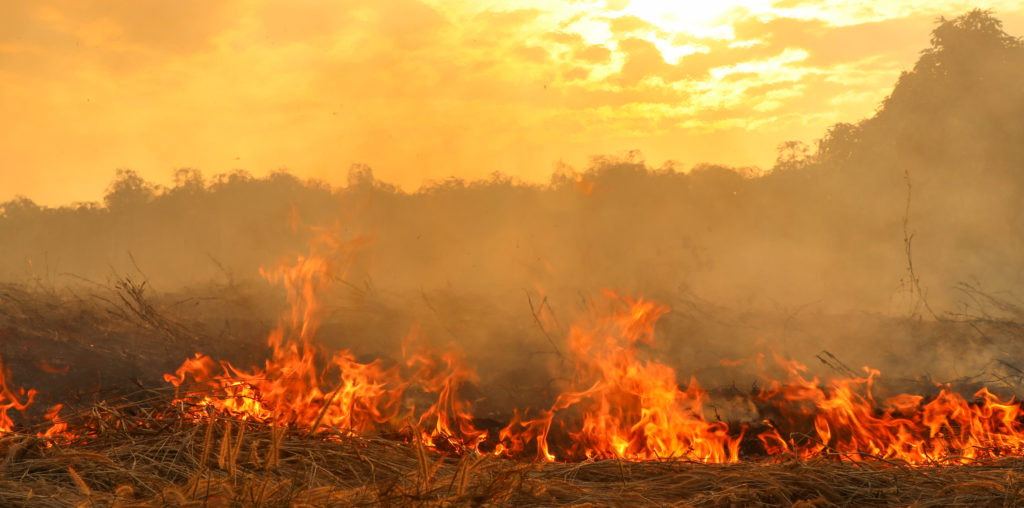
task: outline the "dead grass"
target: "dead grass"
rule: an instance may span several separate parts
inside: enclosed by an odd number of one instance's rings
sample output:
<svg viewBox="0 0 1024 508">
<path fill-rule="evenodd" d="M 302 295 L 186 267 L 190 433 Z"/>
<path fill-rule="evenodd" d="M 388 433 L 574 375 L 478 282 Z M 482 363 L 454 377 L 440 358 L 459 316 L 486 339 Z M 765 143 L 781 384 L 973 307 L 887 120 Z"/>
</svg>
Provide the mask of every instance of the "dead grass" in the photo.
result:
<svg viewBox="0 0 1024 508">
<path fill-rule="evenodd" d="M 704 465 L 681 460 L 638 462 L 610 460 L 563 464 L 521 462 L 481 455 L 445 456 L 420 446 L 369 436 L 346 436 L 337 431 L 327 437 L 311 437 L 307 433 L 217 418 L 207 422 L 189 422 L 173 409 L 160 414 L 152 409 L 159 398 L 117 406 L 97 405 L 72 418 L 77 429 L 89 429 L 89 435 L 75 443 L 51 443 L 27 434 L 13 434 L 0 438 L 0 505 L 43 507 L 88 506 L 106 507 L 181 506 L 477 506 L 488 505 L 529 506 L 575 505 L 581 506 L 1015 506 L 1024 503 L 1024 458 L 1013 458 L 965 466 L 913 467 L 881 462 L 843 463 L 823 460 L 807 461 L 746 462 L 733 465 Z"/>
<path fill-rule="evenodd" d="M 262 506 L 557 506 L 1006 506 L 1024 505 L 1024 458 L 1009 458 L 971 465 L 912 467 L 889 462 L 852 463 L 823 460 L 749 461 L 733 465 L 704 465 L 681 460 L 638 462 L 609 460 L 562 464 L 523 462 L 478 455 L 446 456 L 417 445 L 371 436 L 353 436 L 329 429 L 329 437 L 218 418 L 196 424 L 168 405 L 167 392 L 151 392 L 117 403 L 82 401 L 83 410 L 68 419 L 85 438 L 69 443 L 48 442 L 35 437 L 34 429 L 0 437 L 0 506 L 24 507 Z M 205 337 L 174 316 L 165 318 L 166 306 L 145 303 L 140 286 L 124 286 L 116 299 L 75 298 L 0 284 L 0 333 L 5 341 L 4 360 L 17 371 L 15 380 L 34 379 L 33 386 L 64 397 L 70 386 L 109 386 L 113 382 L 169 371 L 194 350 L 194 341 L 229 351 L 244 350 L 229 336 Z M 991 327 L 989 321 L 965 319 L 989 342 L 1003 344 L 1020 337 L 1019 328 Z M 42 350 L 56 367 L 74 363 L 73 371 L 32 378 Z M 76 372 L 109 373 L 113 364 L 122 372 L 114 380 Z M 1020 386 L 1019 377 L 1007 382 L 1007 386 Z"/>
</svg>

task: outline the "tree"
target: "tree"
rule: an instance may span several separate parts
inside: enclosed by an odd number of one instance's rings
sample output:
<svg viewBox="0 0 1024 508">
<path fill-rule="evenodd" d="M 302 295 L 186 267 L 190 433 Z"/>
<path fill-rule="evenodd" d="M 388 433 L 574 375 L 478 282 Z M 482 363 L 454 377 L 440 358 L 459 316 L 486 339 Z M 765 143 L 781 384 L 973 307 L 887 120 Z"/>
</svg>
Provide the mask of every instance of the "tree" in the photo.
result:
<svg viewBox="0 0 1024 508">
<path fill-rule="evenodd" d="M 33 218 L 40 216 L 43 209 L 32 200 L 22 195 L 18 195 L 13 200 L 0 204 L 0 216 L 10 221 L 15 222 Z"/>
<path fill-rule="evenodd" d="M 779 144 L 777 148 L 777 158 L 773 167 L 773 171 L 800 169 L 806 166 L 811 160 L 810 148 L 805 142 L 791 140 Z"/>
<path fill-rule="evenodd" d="M 1020 93 L 1020 78 L 1024 77 L 1024 44 L 1020 39 L 1006 34 L 1002 29 L 1002 23 L 987 10 L 976 9 L 953 19 L 939 18 L 938 25 L 932 32 L 931 47 L 923 51 L 913 70 L 902 74 L 890 96 L 885 99 L 880 115 L 909 112 L 924 113 L 966 94 L 976 94 L 983 91 L 994 92 L 1001 88 Z"/>
<path fill-rule="evenodd" d="M 848 123 L 837 123 L 828 129 L 823 137 L 818 140 L 815 158 L 823 163 L 842 164 L 849 162 L 858 151 L 861 143 L 861 129 L 859 125 Z"/>
<path fill-rule="evenodd" d="M 903 166 L 909 162 L 929 172 L 957 172 L 964 167 L 1002 168 L 1020 159 L 1024 139 L 1024 124 L 1018 120 L 1024 116 L 1024 41 L 1003 32 L 1001 21 L 992 16 L 991 11 L 975 9 L 953 19 L 939 18 L 932 33 L 931 46 L 924 50 L 912 70 L 903 73 L 875 116 L 860 123 L 857 131 L 831 133 L 842 136 L 853 135 L 862 148 L 857 153 L 872 160 L 866 164 Z M 828 142 L 823 148 L 830 150 L 843 146 Z"/>
<path fill-rule="evenodd" d="M 114 180 L 108 188 L 104 198 L 104 203 L 109 210 L 116 211 L 136 209 L 148 203 L 155 196 L 155 189 L 153 185 L 143 179 L 136 171 L 129 169 L 118 169 Z"/>
</svg>

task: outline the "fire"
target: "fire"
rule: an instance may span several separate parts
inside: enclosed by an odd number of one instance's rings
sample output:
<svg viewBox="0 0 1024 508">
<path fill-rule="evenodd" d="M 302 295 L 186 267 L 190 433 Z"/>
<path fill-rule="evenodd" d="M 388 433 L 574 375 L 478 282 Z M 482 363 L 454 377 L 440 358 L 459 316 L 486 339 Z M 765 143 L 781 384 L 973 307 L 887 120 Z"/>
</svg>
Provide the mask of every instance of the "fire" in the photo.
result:
<svg viewBox="0 0 1024 508">
<path fill-rule="evenodd" d="M 12 409 L 23 411 L 31 404 L 37 392 L 34 390 L 27 391 L 22 388 L 16 388 L 12 390 L 8 385 L 9 371 L 3 363 L 2 357 L 0 360 L 0 436 L 10 433 L 14 427 L 13 422 L 7 413 Z"/>
<path fill-rule="evenodd" d="M 562 458 L 622 458 L 640 460 L 681 457 L 704 462 L 732 462 L 738 460 L 738 448 L 742 435 L 730 437 L 728 425 L 723 422 L 708 422 L 703 415 L 703 401 L 706 394 L 692 378 L 686 390 L 681 390 L 672 369 L 660 363 L 637 359 L 637 347 L 654 343 L 654 325 L 669 308 L 650 301 L 621 298 L 611 292 L 604 294 L 615 306 L 611 314 L 588 323 L 573 326 L 568 337 L 574 366 L 574 386 L 587 388 L 562 393 L 541 418 L 524 421 L 517 413 L 511 424 L 502 432 L 503 446 L 500 451 L 511 454 L 521 452 L 526 442 L 535 439 L 539 457 L 545 460 L 556 460 L 549 442 L 552 424 L 557 420 L 564 425 L 563 413 L 574 412 L 578 429 L 567 431 L 572 441 Z"/>
<path fill-rule="evenodd" d="M 294 261 L 284 260 L 276 270 L 260 270 L 270 282 L 284 285 L 291 307 L 267 339 L 270 355 L 263 368 L 239 369 L 226 362 L 215 363 L 211 358 L 201 354 L 185 361 L 174 374 L 165 374 L 165 380 L 179 389 L 178 400 L 191 405 L 193 416 L 202 417 L 209 407 L 239 419 L 308 428 L 331 427 L 349 433 L 369 431 L 397 415 L 404 385 L 399 381 L 396 368 L 387 368 L 379 361 L 360 364 L 350 351 L 339 351 L 328 355 L 313 341 L 322 318 L 319 294 L 329 286 L 338 271 L 345 271 L 351 259 L 351 252 L 336 253 L 344 246 L 330 233 L 316 236 L 310 256 L 297 256 Z"/>
<path fill-rule="evenodd" d="M 360 362 L 352 351 L 328 351 L 316 339 L 324 313 L 322 294 L 346 273 L 360 241 L 345 242 L 324 231 L 316 238 L 308 256 L 297 256 L 261 272 L 270 282 L 283 286 L 291 304 L 267 339 L 269 354 L 263 366 L 244 369 L 197 353 L 164 379 L 176 388 L 175 402 L 188 418 L 205 421 L 216 415 L 326 435 L 388 432 L 447 453 L 537 458 L 542 461 L 619 459 L 650 460 L 677 458 L 709 463 L 737 462 L 742 454 L 801 458 L 822 457 L 853 461 L 880 459 L 913 464 L 948 464 L 1024 455 L 1024 415 L 1020 401 L 1003 399 L 983 388 L 969 401 L 947 386 L 939 386 L 935 397 L 902 394 L 876 399 L 878 371 L 865 368 L 863 376 L 827 381 L 805 377 L 806 366 L 777 357 L 775 361 L 785 369 L 784 380 L 767 379 L 763 389 L 748 396 L 765 420 L 760 424 L 728 423 L 706 417 L 709 396 L 694 377 L 682 385 L 674 369 L 649 357 L 657 324 L 670 308 L 643 298 L 631 299 L 606 290 L 597 311 L 573 324 L 568 333 L 564 367 L 572 374 L 549 406 L 514 411 L 507 426 L 496 432 L 480 429 L 474 420 L 473 405 L 459 394 L 462 388 L 479 380 L 457 348 L 433 349 L 415 327 L 402 346 L 401 359 Z M 38 392 L 9 386 L 9 375 L 0 361 L 0 436 L 16 432 L 8 410 L 26 411 Z M 60 415 L 63 405 L 55 405 L 45 415 L 51 427 L 35 434 L 51 443 L 75 439 L 75 430 Z M 542 300 L 538 323 L 557 324 Z M 745 362 L 722 362 L 722 366 L 741 367 Z"/>
<path fill-rule="evenodd" d="M 33 389 L 26 390 L 21 387 L 13 388 L 8 384 L 10 375 L 0 356 L 0 438 L 15 431 L 13 422 L 8 413 L 12 409 L 19 411 L 25 411 L 33 402 L 38 392 Z M 52 424 L 47 430 L 38 433 L 39 437 L 51 440 L 66 439 L 73 436 L 68 431 L 67 423 L 60 417 L 59 413 L 63 407 L 62 403 L 49 408 L 44 418 Z"/>
<path fill-rule="evenodd" d="M 1024 454 L 1024 421 L 1020 403 L 1002 400 L 985 389 L 977 391 L 973 405 L 945 385 L 935 398 L 925 404 L 922 396 L 900 394 L 877 403 L 872 393 L 873 380 L 880 375 L 879 371 L 865 368 L 866 376 L 832 381 L 823 389 L 817 379 L 805 380 L 800 373 L 805 367 L 789 361 L 791 380 L 785 384 L 777 383 L 761 392 L 759 398 L 772 404 L 793 423 L 797 419 L 812 420 L 814 433 L 803 439 L 784 439 L 775 428 L 759 435 L 768 454 L 795 454 L 803 458 L 824 454 L 838 456 L 844 460 L 893 459 L 915 464 L 967 462 L 1000 456 Z"/>
<path fill-rule="evenodd" d="M 60 416 L 60 411 L 64 408 L 63 404 L 58 404 L 51 407 L 46 413 L 44 417 L 46 420 L 51 422 L 51 426 L 45 431 L 38 433 L 38 436 L 51 442 L 58 441 L 69 441 L 77 436 L 69 427 L 68 423 Z"/>
<path fill-rule="evenodd" d="M 267 340 L 270 354 L 263 367 L 244 370 L 198 353 L 165 379 L 179 389 L 177 401 L 188 406 L 194 418 L 208 418 L 210 409 L 238 419 L 316 431 L 330 429 L 343 434 L 403 430 L 407 436 L 435 449 L 458 453 L 485 453 L 513 457 L 533 454 L 544 461 L 618 458 L 636 460 L 678 458 L 711 463 L 737 462 L 748 426 L 708 420 L 703 410 L 709 396 L 693 377 L 682 388 L 673 368 L 643 356 L 643 350 L 654 345 L 656 323 L 670 308 L 643 298 L 631 299 L 605 290 L 604 301 L 608 308 L 572 325 L 567 337 L 572 379 L 546 410 L 514 410 L 510 423 L 495 436 L 475 426 L 471 404 L 459 396 L 460 387 L 478 380 L 457 350 L 437 352 L 413 329 L 402 350 L 402 363 L 359 362 L 350 351 L 327 352 L 315 340 L 322 318 L 321 293 L 350 265 L 353 246 L 324 233 L 314 243 L 310 255 L 284 261 L 277 269 L 261 271 L 270 282 L 284 285 L 291 306 Z M 771 416 L 756 437 L 765 454 L 802 457 L 826 456 L 844 460 L 887 459 L 916 464 L 959 462 L 1024 452 L 1020 404 L 981 390 L 970 403 L 945 386 L 933 400 L 906 394 L 876 401 L 871 391 L 878 372 L 866 368 L 866 376 L 823 383 L 803 377 L 804 366 L 776 358 L 789 374 L 785 381 L 768 380 L 766 387 L 750 398 Z M 418 408 L 407 399 L 414 393 L 433 401 Z"/>
<path fill-rule="evenodd" d="M 453 351 L 439 355 L 425 347 L 409 356 L 404 366 L 413 373 L 405 377 L 400 365 L 387 366 L 380 360 L 361 364 L 350 351 L 326 352 L 314 340 L 322 319 L 321 293 L 347 269 L 357 243 L 339 242 L 334 235 L 323 233 L 316 238 L 311 255 L 283 261 L 277 269 L 260 271 L 268 280 L 284 286 L 291 306 L 267 341 L 270 354 L 263 368 L 244 370 L 225 362 L 218 363 L 201 353 L 187 360 L 172 374 L 165 374 L 165 380 L 178 388 L 177 401 L 190 407 L 194 418 L 206 418 L 209 408 L 238 419 L 317 431 L 329 428 L 345 434 L 367 432 L 405 425 L 414 426 L 422 434 L 416 438 L 435 448 L 444 441 L 451 450 L 472 450 L 487 434 L 473 428 L 469 404 L 458 397 L 458 388 L 463 383 L 475 380 L 475 375 L 464 366 L 460 356 Z M 403 413 L 402 401 L 407 391 L 412 386 L 436 397 L 436 402 L 416 417 L 412 412 Z M 411 345 L 417 340 L 415 329 L 407 342 Z"/>
<path fill-rule="evenodd" d="M 475 450 L 487 436 L 486 432 L 474 428 L 471 404 L 458 396 L 458 387 L 464 383 L 477 381 L 475 373 L 464 366 L 464 362 L 460 354 L 454 351 L 445 353 L 439 358 L 425 347 L 421 351 L 411 356 L 407 362 L 407 366 L 417 368 L 413 378 L 418 380 L 425 393 L 436 395 L 436 402 L 423 412 L 417 423 L 423 442 L 429 446 L 437 447 L 442 444 L 438 440 L 444 440 L 444 447 L 462 451 Z"/>
</svg>

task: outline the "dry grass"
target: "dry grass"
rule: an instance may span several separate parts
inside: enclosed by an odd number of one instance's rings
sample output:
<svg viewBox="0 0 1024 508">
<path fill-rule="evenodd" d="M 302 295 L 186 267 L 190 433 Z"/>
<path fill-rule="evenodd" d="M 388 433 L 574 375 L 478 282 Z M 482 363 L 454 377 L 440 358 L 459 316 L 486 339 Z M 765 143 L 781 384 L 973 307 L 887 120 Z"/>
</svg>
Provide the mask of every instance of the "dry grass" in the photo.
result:
<svg viewBox="0 0 1024 508">
<path fill-rule="evenodd" d="M 352 506 L 356 505 L 663 506 L 1024 506 L 1024 457 L 963 466 L 910 467 L 887 462 L 847 463 L 824 460 L 751 461 L 733 465 L 704 465 L 684 461 L 636 462 L 610 460 L 564 464 L 524 462 L 477 455 L 445 456 L 417 445 L 371 436 L 346 436 L 336 431 L 328 437 L 217 418 L 209 422 L 193 423 L 168 406 L 166 392 L 127 403 L 93 403 L 100 395 L 70 399 L 88 408 L 69 420 L 89 437 L 70 443 L 48 443 L 30 432 L 0 436 L 0 506 L 53 507 L 76 506 Z M 33 379 L 33 386 L 64 401 L 72 386 L 157 385 L 144 378 L 169 371 L 193 351 L 195 341 L 227 352 L 243 350 L 230 335 L 206 336 L 180 330 L 200 329 L 179 319 L 161 317 L 167 306 L 145 304 L 140 286 L 123 286 L 115 299 L 73 298 L 0 284 L 0 333 L 4 338 L 4 358 L 20 380 Z M 986 341 L 1001 344 L 1020 337 L 1019 328 L 993 327 L 986 320 L 968 321 Z M 69 372 L 40 377 L 34 365 L 41 359 L 75 367 Z M 1019 377 L 1006 384 L 1020 387 Z M 135 375 L 143 382 L 127 383 Z M 38 401 L 40 411 L 49 406 Z"/>
<path fill-rule="evenodd" d="M 565 464 L 542 464 L 475 455 L 447 457 L 420 446 L 378 438 L 335 435 L 315 438 L 301 432 L 220 419 L 194 424 L 172 411 L 159 415 L 150 409 L 160 398 L 118 406 L 98 405 L 76 416 L 76 426 L 91 429 L 91 436 L 76 443 L 54 444 L 23 433 L 0 437 L 0 505 L 44 507 L 85 506 L 313 506 L 472 505 L 546 506 L 555 505 L 630 506 L 1017 506 L 1024 503 L 1024 459 L 1015 458 L 964 467 L 910 467 L 878 462 L 857 464 L 826 461 L 747 462 L 733 465 L 704 465 L 684 461 L 638 462 L 610 460 Z"/>
</svg>

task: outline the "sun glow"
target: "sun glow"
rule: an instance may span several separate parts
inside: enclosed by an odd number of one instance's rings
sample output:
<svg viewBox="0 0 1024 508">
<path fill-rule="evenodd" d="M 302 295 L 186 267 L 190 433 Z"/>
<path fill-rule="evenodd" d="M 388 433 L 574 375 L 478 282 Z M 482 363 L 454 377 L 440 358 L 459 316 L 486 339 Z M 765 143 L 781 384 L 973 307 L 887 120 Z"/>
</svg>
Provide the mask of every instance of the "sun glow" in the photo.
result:
<svg viewBox="0 0 1024 508">
<path fill-rule="evenodd" d="M 761 0 L 708 2 L 691 1 L 675 2 L 665 2 L 657 0 L 632 0 L 618 12 L 616 17 L 627 16 L 634 16 L 650 24 L 654 29 L 643 36 L 656 45 L 668 62 L 675 63 L 682 57 L 702 50 L 699 44 L 683 42 L 689 40 L 707 38 L 732 40 L 734 36 L 731 20 L 739 14 L 764 13 L 770 11 L 770 3 Z"/>
<path fill-rule="evenodd" d="M 734 2 L 664 2 L 657 0 L 633 0 L 620 12 L 624 15 L 634 15 L 660 28 L 670 31 L 685 31 L 697 36 L 711 35 L 718 32 L 717 28 L 721 28 L 721 17 L 736 6 Z"/>
</svg>

